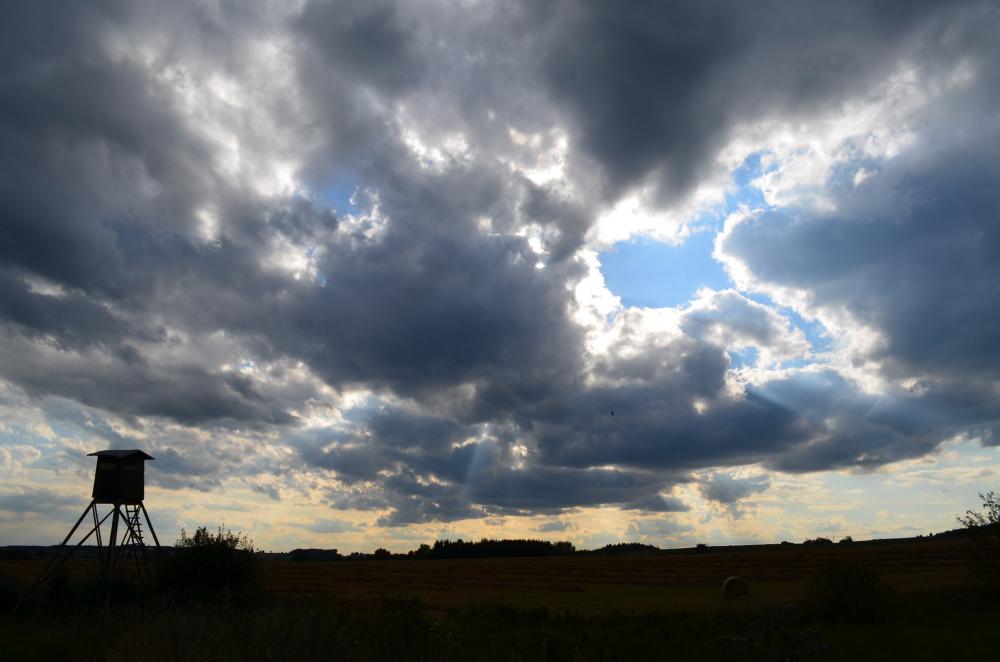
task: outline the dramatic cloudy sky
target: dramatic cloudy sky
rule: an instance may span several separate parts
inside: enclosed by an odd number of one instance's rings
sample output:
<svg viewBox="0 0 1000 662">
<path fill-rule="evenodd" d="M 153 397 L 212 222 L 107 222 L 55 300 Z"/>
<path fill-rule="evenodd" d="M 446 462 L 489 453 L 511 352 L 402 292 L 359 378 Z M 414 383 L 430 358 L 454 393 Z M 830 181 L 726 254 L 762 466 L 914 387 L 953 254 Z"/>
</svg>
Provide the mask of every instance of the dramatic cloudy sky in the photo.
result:
<svg viewBox="0 0 1000 662">
<path fill-rule="evenodd" d="M 631 539 L 663 545 L 906 535 L 944 529 L 1000 476 L 1000 9 L 995 2 L 522 2 L 475 0 L 300 2 L 50 2 L 5 3 L 0 40 L 0 543 L 53 543 L 88 501 L 93 449 L 139 447 L 151 454 L 146 502 L 165 539 L 202 523 L 243 529 L 263 548 L 408 549 L 442 536 L 567 538 L 584 547 Z"/>
</svg>

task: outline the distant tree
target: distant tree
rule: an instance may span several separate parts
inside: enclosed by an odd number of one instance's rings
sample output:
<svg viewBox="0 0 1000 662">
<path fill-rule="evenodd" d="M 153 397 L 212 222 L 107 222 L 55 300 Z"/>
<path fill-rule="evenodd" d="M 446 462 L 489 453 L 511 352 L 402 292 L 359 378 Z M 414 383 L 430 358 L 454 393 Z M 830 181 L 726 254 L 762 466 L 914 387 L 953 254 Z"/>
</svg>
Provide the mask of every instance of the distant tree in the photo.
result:
<svg viewBox="0 0 1000 662">
<path fill-rule="evenodd" d="M 992 491 L 979 494 L 982 504 L 983 512 L 968 510 L 964 515 L 957 518 L 960 524 L 969 530 L 981 551 L 981 559 L 980 570 L 990 584 L 1000 583 L 1000 496 Z"/>
<path fill-rule="evenodd" d="M 408 554 L 409 557 L 425 559 L 427 558 L 431 558 L 432 553 L 432 549 L 429 544 L 424 543 L 419 546 L 417 550 L 411 550 Z"/>
<path fill-rule="evenodd" d="M 709 547 L 707 544 L 703 543 L 698 543 L 696 546 L 695 551 L 698 553 L 706 553 L 709 551 Z"/>
<path fill-rule="evenodd" d="M 850 544 L 854 542 L 852 537 L 848 535 L 839 540 L 839 544 Z"/>
<path fill-rule="evenodd" d="M 982 501 L 984 512 L 978 512 L 971 510 L 967 510 L 965 515 L 957 518 L 959 522 L 968 529 L 975 530 L 985 529 L 1000 526 L 1000 497 L 993 490 L 986 493 L 979 493 L 979 496 Z"/>
<path fill-rule="evenodd" d="M 383 548 L 379 548 L 374 551 L 373 556 L 375 559 L 379 560 L 392 559 L 392 554 L 387 549 Z"/>
<path fill-rule="evenodd" d="M 816 538 L 803 541 L 803 546 L 816 546 L 814 547 L 830 546 L 834 544 L 832 540 L 827 538 L 821 537 L 816 537 Z"/>
</svg>

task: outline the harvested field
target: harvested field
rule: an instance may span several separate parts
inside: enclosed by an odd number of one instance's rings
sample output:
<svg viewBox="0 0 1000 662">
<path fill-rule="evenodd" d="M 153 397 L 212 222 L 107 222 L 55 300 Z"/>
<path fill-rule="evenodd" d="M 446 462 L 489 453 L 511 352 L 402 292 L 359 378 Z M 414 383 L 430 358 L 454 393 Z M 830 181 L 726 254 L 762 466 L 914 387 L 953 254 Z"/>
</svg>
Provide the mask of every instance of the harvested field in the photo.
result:
<svg viewBox="0 0 1000 662">
<path fill-rule="evenodd" d="M 773 546 L 710 549 L 706 554 L 687 549 L 640 555 L 578 555 L 525 558 L 445 560 L 341 560 L 321 562 L 261 561 L 264 580 L 279 599 L 247 604 L 207 595 L 192 602 L 166 592 L 148 603 L 154 618 L 135 620 L 136 603 L 126 602 L 102 618 L 82 600 L 78 608 L 45 613 L 53 603 L 34 604 L 14 621 L 0 622 L 0 635 L 12 660 L 69 659 L 88 649 L 93 660 L 134 660 L 136 651 L 149 651 L 148 659 L 257 659 L 260 651 L 281 652 L 268 658 L 287 660 L 336 659 L 544 660 L 885 659 L 993 659 L 998 614 L 996 601 L 976 574 L 976 548 L 967 540 L 951 538 L 869 542 L 825 547 Z M 849 585 L 848 603 L 803 601 L 813 578 L 837 562 L 863 565 L 874 570 L 894 591 L 866 592 L 864 586 Z M 0 572 L 30 583 L 45 561 L 0 561 Z M 722 579 L 733 574 L 746 578 L 752 594 L 748 600 L 725 601 L 721 594 Z M 79 578 L 96 572 L 96 560 L 80 559 L 69 563 L 70 574 Z"/>
<path fill-rule="evenodd" d="M 965 587 L 974 583 L 975 548 L 964 540 L 867 543 L 821 548 L 771 546 L 753 549 L 715 549 L 706 554 L 680 553 L 634 556 L 586 556 L 494 559 L 301 562 L 270 561 L 263 566 L 267 583 L 275 592 L 292 595 L 326 594 L 350 598 L 372 598 L 405 595 L 418 596 L 428 607 L 440 609 L 498 603 L 521 607 L 546 607 L 552 610 L 570 609 L 586 613 L 621 611 L 708 610 L 724 607 L 719 587 L 727 576 L 738 575 L 749 581 L 752 604 L 763 605 L 796 601 L 805 596 L 809 581 L 820 568 L 837 561 L 863 564 L 876 570 L 885 582 L 901 593 Z"/>
<path fill-rule="evenodd" d="M 963 587 L 975 584 L 975 548 L 967 539 L 870 542 L 821 548 L 768 546 L 742 549 L 715 548 L 703 554 L 686 551 L 650 555 L 600 556 L 579 555 L 530 558 L 432 560 L 351 560 L 316 562 L 266 561 L 262 563 L 266 585 L 281 596 L 325 595 L 352 601 L 417 596 L 431 610 L 491 604 L 579 611 L 588 614 L 622 611 L 705 611 L 727 608 L 719 593 L 723 580 L 730 575 L 742 576 L 749 584 L 753 606 L 794 602 L 805 596 L 810 580 L 820 568 L 835 562 L 861 563 L 877 571 L 884 581 L 902 594 Z M 0 561 L 0 572 L 30 583 L 45 563 L 38 561 Z M 96 573 L 96 561 L 82 559 L 69 562 L 71 575 L 80 576 Z"/>
<path fill-rule="evenodd" d="M 325 595 L 350 601 L 405 596 L 419 597 L 430 610 L 493 604 L 577 611 L 588 614 L 622 611 L 704 611 L 728 608 L 719 591 L 724 578 L 737 574 L 748 581 L 751 593 L 749 604 L 756 606 L 793 602 L 805 597 L 810 580 L 820 568 L 834 562 L 860 563 L 877 571 L 884 582 L 902 594 L 963 588 L 974 584 L 975 547 L 963 539 L 917 540 L 856 543 L 822 548 L 769 546 L 753 548 L 715 548 L 704 554 L 680 551 L 649 555 L 597 556 L 582 555 L 529 558 L 437 560 L 349 560 L 322 562 L 263 561 L 264 580 L 275 593 L 292 596 Z M 45 563 L 38 561 L 0 561 L 0 572 L 29 583 Z M 71 575 L 80 576 L 97 572 L 95 561 L 80 559 L 69 562 Z"/>
</svg>

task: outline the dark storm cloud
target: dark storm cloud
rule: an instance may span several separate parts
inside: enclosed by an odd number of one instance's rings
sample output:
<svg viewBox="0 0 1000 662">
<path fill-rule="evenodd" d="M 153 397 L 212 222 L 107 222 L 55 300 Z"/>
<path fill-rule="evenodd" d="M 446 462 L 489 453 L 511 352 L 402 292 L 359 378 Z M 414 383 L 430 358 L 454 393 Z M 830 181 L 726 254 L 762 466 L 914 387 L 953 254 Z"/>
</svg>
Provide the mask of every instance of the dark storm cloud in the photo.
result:
<svg viewBox="0 0 1000 662">
<path fill-rule="evenodd" d="M 208 490 L 219 487 L 222 470 L 222 463 L 205 450 L 198 451 L 194 444 L 177 444 L 184 452 L 179 452 L 174 448 L 157 445 L 146 449 L 155 456 L 155 462 L 147 464 L 147 474 L 149 482 L 171 489 L 183 487 L 192 487 L 203 490 Z M 140 447 L 137 442 L 131 447 Z"/>
<path fill-rule="evenodd" d="M 138 280 L 126 269 L 129 257 L 110 226 L 128 223 L 142 214 L 141 223 L 153 222 L 168 212 L 173 230 L 183 232 L 186 219 L 190 223 L 190 206 L 210 180 L 198 165 L 210 159 L 209 148 L 192 137 L 159 98 L 145 71 L 134 65 L 115 61 L 95 42 L 100 35 L 127 26 L 131 18 L 127 4 L 111 3 L 63 6 L 59 3 L 22 3 L 5 19 L 4 50 L 0 72 L 0 165 L 4 175 L 0 188 L 0 257 L 7 266 L 15 266 L 61 284 L 118 299 L 149 279 L 148 273 Z M 153 205 L 140 189 L 162 184 L 161 202 Z"/>
<path fill-rule="evenodd" d="M 462 476 L 469 461 L 468 451 L 453 445 L 474 434 L 475 430 L 466 429 L 450 420 L 408 413 L 397 409 L 383 407 L 349 412 L 347 429 L 321 431 L 299 443 L 300 452 L 304 460 L 310 465 L 335 471 L 341 480 L 349 483 L 374 480 L 385 470 L 406 467 L 427 471 L 452 479 Z"/>
<path fill-rule="evenodd" d="M 646 512 L 686 512 L 690 510 L 690 507 L 678 498 L 669 496 L 663 496 L 658 494 L 653 496 L 644 498 L 635 502 L 621 505 L 624 510 L 638 510 Z"/>
<path fill-rule="evenodd" d="M 79 505 L 83 502 L 78 498 L 66 497 L 45 489 L 9 491 L 0 492 L 0 511 L 6 511 L 18 514 L 29 512 L 50 514 L 53 510 L 70 510 L 72 506 Z"/>
<path fill-rule="evenodd" d="M 620 342 L 612 345 L 597 364 L 593 372 L 604 380 L 585 388 L 568 389 L 534 409 L 530 436 L 547 464 L 582 467 L 616 464 L 639 468 L 684 469 L 708 464 L 750 462 L 809 438 L 814 427 L 794 409 L 753 391 L 735 399 L 725 391 L 725 377 L 730 362 L 723 345 L 695 336 L 672 336 L 665 340 L 656 334 L 642 336 L 640 316 L 630 312 L 625 318 Z M 738 320 L 727 327 L 740 334 Z M 693 311 L 691 317 L 698 318 L 702 313 Z M 679 325 L 688 326 L 684 317 Z"/>
<path fill-rule="evenodd" d="M 614 470 L 600 468 L 578 469 L 558 467 L 534 467 L 520 470 L 502 469 L 481 472 L 471 476 L 466 487 L 472 499 L 477 502 L 528 513 L 564 509 L 579 506 L 593 506 L 628 502 L 650 493 L 655 493 L 664 487 L 667 480 L 664 475 L 651 472 Z"/>
<path fill-rule="evenodd" d="M 167 416 L 191 423 L 220 419 L 282 423 L 292 420 L 283 407 L 268 404 L 249 380 L 196 365 L 148 366 L 141 357 L 158 348 L 136 349 L 125 340 L 167 341 L 161 330 L 111 328 L 110 307 L 139 325 L 155 305 L 176 326 L 198 333 L 229 332 L 245 336 L 259 351 L 306 360 L 314 372 L 333 384 L 364 383 L 409 394 L 494 374 L 510 399 L 526 389 L 544 388 L 556 356 L 571 364 L 574 333 L 566 321 L 565 270 L 540 273 L 533 269 L 534 256 L 523 240 L 479 236 L 471 230 L 474 217 L 501 207 L 506 184 L 496 174 L 472 172 L 420 178 L 417 163 L 395 164 L 377 173 L 383 184 L 383 206 L 395 221 L 382 240 L 361 246 L 324 244 L 329 238 L 314 231 L 327 221 L 298 204 L 273 215 L 268 208 L 207 192 L 205 177 L 195 163 L 212 160 L 205 147 L 153 98 L 155 91 L 138 71 L 112 63 L 97 50 L 92 66 L 123 98 L 96 85 L 80 85 L 65 119 L 59 115 L 50 91 L 66 88 L 53 71 L 75 80 L 80 66 L 73 50 L 94 46 L 80 35 L 45 55 L 56 64 L 12 78 L 7 92 L 26 106 L 50 105 L 45 112 L 5 123 L 8 140 L 37 146 L 56 141 L 50 151 L 35 149 L 32 162 L 15 161 L 16 150 L 9 150 L 5 173 L 32 179 L 28 187 L 7 179 L 10 188 L 2 243 L 14 265 L 82 293 L 66 298 L 12 295 L 3 311 L 24 330 L 79 347 L 101 333 L 123 344 L 97 349 L 116 352 L 118 361 L 64 367 L 59 375 L 35 373 L 30 367 L 7 363 L 6 376 L 34 392 L 54 393 L 120 412 Z M 273 236 L 301 240 L 311 230 L 325 257 L 318 266 L 328 286 L 305 288 L 260 272 L 261 241 Z M 352 18 L 336 11 L 334 42 L 372 37 L 394 43 L 401 34 L 389 8 L 363 8 Z M 220 203 L 221 240 L 216 246 L 201 247 L 191 238 L 199 199 Z M 156 199 L 109 198 L 109 184 L 123 175 L 151 181 L 165 192 Z M 365 55 L 351 47 L 358 60 L 345 63 L 362 83 L 377 73 L 382 86 L 391 57 L 378 48 Z M 339 98 L 357 99 L 354 78 L 337 88 Z M 303 30 L 333 20 L 328 13 L 302 19 Z M 150 227 L 166 213 L 172 214 L 170 234 Z M 46 188 L 55 185 L 62 190 L 54 208 Z M 384 139 L 392 156 L 400 149 L 391 136 Z M 91 330 L 77 322 L 88 310 Z M 69 256 L 80 262 L 67 272 Z M 545 374 L 529 375 L 532 365 Z"/>
<path fill-rule="evenodd" d="M 59 395 L 121 413 L 166 416 L 190 423 L 219 419 L 286 423 L 292 419 L 280 405 L 264 402 L 245 381 L 193 360 L 157 364 L 153 357 L 178 343 L 158 322 L 166 317 L 174 328 L 198 328 L 198 318 L 172 318 L 171 301 L 186 279 L 242 299 L 255 287 L 256 262 L 245 247 L 225 245 L 215 250 L 198 246 L 192 237 L 197 225 L 195 208 L 199 201 L 216 200 L 231 209 L 230 190 L 207 165 L 215 158 L 211 147 L 189 131 L 175 108 L 162 100 L 166 90 L 139 64 L 115 58 L 100 40 L 110 34 L 121 38 L 134 28 L 139 7 L 110 3 L 53 8 L 36 2 L 15 8 L 4 29 L 5 56 L 0 67 L 0 219 L 0 260 L 3 264 L 1 317 L 11 329 L 3 344 L 2 375 L 33 393 Z M 40 278 L 63 292 L 51 295 L 28 291 L 27 278 Z M 19 336 L 53 342 L 60 352 L 49 352 Z"/>
<path fill-rule="evenodd" d="M 22 332 L 40 337 L 51 337 L 58 345 L 72 349 L 83 349 L 95 346 L 109 346 L 121 351 L 125 349 L 119 344 L 123 338 L 134 336 L 141 340 L 156 340 L 156 335 L 143 328 L 136 328 L 126 319 L 117 318 L 104 307 L 90 299 L 77 293 L 60 296 L 48 296 L 32 292 L 27 283 L 8 272 L 0 272 L 0 319 L 19 328 Z"/>
<path fill-rule="evenodd" d="M 558 396 L 523 409 L 532 423 L 521 430 L 543 465 L 585 467 L 609 465 L 666 471 L 691 470 L 707 466 L 759 463 L 791 471 L 808 471 L 836 467 L 870 468 L 926 453 L 967 425 L 989 423 L 997 405 L 978 387 L 954 384 L 919 391 L 891 388 L 880 394 L 865 393 L 833 368 L 792 371 L 760 384 L 748 384 L 741 395 L 731 393 L 725 383 L 730 361 L 721 339 L 757 336 L 762 347 L 783 345 L 786 322 L 779 316 L 760 316 L 757 309 L 735 301 L 733 293 L 722 292 L 714 297 L 717 306 L 691 305 L 677 323 L 691 335 L 663 338 L 657 334 L 642 335 L 642 315 L 626 312 L 619 342 L 611 344 L 592 374 L 607 381 L 561 391 Z M 735 312 L 729 316 L 718 313 L 725 305 Z"/>
<path fill-rule="evenodd" d="M 414 415 L 385 407 L 359 415 L 351 414 L 358 432 L 332 431 L 318 434 L 314 439 L 297 442 L 304 462 L 313 467 L 333 471 L 339 480 L 357 486 L 364 482 L 378 486 L 366 492 L 383 509 L 392 509 L 390 515 L 379 520 L 380 527 L 441 519 L 445 521 L 495 514 L 518 514 L 562 510 L 579 506 L 629 502 L 631 507 L 652 510 L 681 509 L 675 500 L 656 497 L 658 504 L 649 498 L 667 485 L 669 473 L 530 465 L 516 469 L 516 454 L 510 443 L 498 437 L 464 441 L 482 431 L 462 428 L 450 421 Z M 351 498 L 339 505 L 355 508 Z"/>
<path fill-rule="evenodd" d="M 557 371 L 573 372 L 578 333 L 568 324 L 566 280 L 574 278 L 572 264 L 540 272 L 533 268 L 536 257 L 522 238 L 481 236 L 473 222 L 482 214 L 504 217 L 512 189 L 504 171 L 489 167 L 458 169 L 437 175 L 423 174 L 415 161 L 404 157 L 392 133 L 361 143 L 367 148 L 384 142 L 387 154 L 372 149 L 383 209 L 394 221 L 377 241 L 331 237 L 337 221 L 298 200 L 284 206 L 249 200 L 246 192 L 205 193 L 202 174 L 181 166 L 152 168 L 139 163 L 137 172 L 185 203 L 163 202 L 180 222 L 164 233 L 151 227 L 166 211 L 148 200 L 86 201 L 52 211 L 53 218 L 75 218 L 77 208 L 109 214 L 68 226 L 87 228 L 104 248 L 81 252 L 95 263 L 79 266 L 87 277 L 58 273 L 39 263 L 18 264 L 82 294 L 11 303 L 5 312 L 24 329 L 81 345 L 86 328 L 75 323 L 72 315 L 85 306 L 96 312 L 89 326 L 122 339 L 122 345 L 97 349 L 116 352 L 120 361 L 102 365 L 92 377 L 25 374 L 10 365 L 6 376 L 35 392 L 53 392 L 121 412 L 168 416 L 191 423 L 220 419 L 277 423 L 292 421 L 284 407 L 264 406 L 258 390 L 246 379 L 198 365 L 145 368 L 140 359 L 159 348 L 135 348 L 124 340 L 169 344 L 170 338 L 147 317 L 166 316 L 172 325 L 196 334 L 230 333 L 264 356 L 301 359 L 331 384 L 367 384 L 409 395 L 484 378 L 503 384 L 491 390 L 501 401 L 488 406 L 503 407 L 547 387 Z M 274 238 L 314 244 L 325 287 L 307 287 L 262 271 L 263 243 Z M 147 140 L 169 166 L 200 156 L 187 145 L 196 139 L 149 127 Z M 222 229 L 218 242 L 204 247 L 192 238 L 196 199 L 207 199 L 216 204 Z M 134 331 L 107 329 L 113 318 L 107 309 L 139 326 Z M 101 128 L 76 127 L 69 132 L 71 146 L 79 133 L 102 141 Z M 337 100 L 360 97 L 350 82 L 337 81 Z M 20 190 L 25 208 L 47 197 L 40 190 Z M 107 269 L 115 290 L 92 281 L 94 274 Z M 53 167 L 46 161 L 28 168 L 38 180 Z M 132 163 L 131 143 L 110 159 Z M 351 122 L 328 134 L 359 136 Z M 107 189 L 84 178 L 73 183 L 85 189 Z M 25 226 L 37 227 L 37 210 L 25 217 Z M 19 242 L 10 251 L 22 257 L 28 253 Z M 44 240 L 20 237 L 37 249 Z M 140 106 L 132 110 L 138 118 L 150 114 Z M 115 181 L 117 172 L 93 175 Z M 67 250 L 54 246 L 53 255 L 65 255 Z M 42 120 L 38 132 L 51 130 Z"/>
<path fill-rule="evenodd" d="M 446 521 L 491 515 L 527 515 L 539 513 L 555 513 L 579 507 L 633 503 L 666 487 L 667 479 L 662 475 L 644 471 L 613 470 L 596 468 L 586 469 L 534 466 L 517 469 L 489 460 L 481 466 L 474 469 L 459 483 L 425 483 L 408 473 L 397 474 L 382 481 L 384 501 L 380 504 L 380 508 L 391 508 L 391 514 L 376 521 L 378 526 L 394 526 L 438 520 Z"/>
<path fill-rule="evenodd" d="M 391 2 L 310 2 L 296 21 L 296 27 L 318 46 L 330 68 L 330 73 L 341 71 L 363 85 L 371 85 L 383 91 L 391 92 L 412 86 L 419 81 L 419 72 L 422 67 L 421 54 L 412 47 L 410 41 L 413 26 L 406 26 Z"/>
<path fill-rule="evenodd" d="M 298 16 L 275 18 L 268 7 L 117 4 L 24 4 L 9 11 L 0 33 L 0 376 L 42 401 L 53 395 L 120 416 L 148 436 L 159 463 L 150 478 L 162 485 L 213 488 L 227 477 L 305 470 L 338 480 L 331 507 L 383 511 L 382 526 L 511 514 L 549 513 L 608 504 L 651 513 L 687 508 L 664 492 L 705 466 L 752 463 L 793 471 L 878 465 L 927 452 L 964 426 L 996 428 L 997 331 L 996 131 L 986 19 L 957 5 L 768 3 L 757 5 L 555 3 L 474 7 L 309 2 Z M 638 311 L 621 314 L 622 335 L 605 353 L 588 353 L 584 331 L 573 319 L 573 288 L 586 273 L 575 257 L 599 207 L 632 185 L 650 183 L 667 203 L 712 172 L 715 154 L 744 123 L 798 120 L 860 95 L 904 61 L 927 69 L 964 59 L 976 65 L 982 84 L 966 99 L 935 107 L 928 126 L 957 128 L 880 167 L 879 176 L 855 189 L 833 180 L 838 213 L 775 209 L 734 229 L 721 246 L 769 283 L 807 288 L 820 306 L 841 307 L 885 334 L 888 343 L 872 356 L 890 377 L 919 377 L 917 386 L 870 397 L 835 371 L 791 372 L 740 392 L 731 388 L 730 349 L 749 344 L 794 357 L 803 344 L 779 314 L 730 291 L 682 310 L 676 330 L 649 333 Z M 244 104 L 184 100 L 215 79 L 250 79 L 266 45 L 293 67 L 285 88 L 256 79 Z M 551 147 L 563 127 L 569 131 L 566 181 L 538 185 L 515 166 L 535 144 Z M 312 406 L 324 406 L 352 388 L 398 404 L 347 411 L 337 425 L 319 431 L 299 429 Z M 293 175 L 313 191 L 275 194 L 254 184 L 253 165 L 286 158 L 301 166 Z M 129 435 L 91 416 L 49 413 L 116 446 L 133 442 Z M 362 220 L 325 209 L 324 196 L 345 181 L 358 186 Z M 443 156 L 414 153 L 415 134 L 436 145 L 456 133 L 465 147 Z M 280 439 L 298 455 L 270 469 L 252 453 Z M 634 535 L 676 534 L 677 526 L 641 523 Z M 181 423 L 174 442 L 151 431 L 161 422 Z M 206 435 L 223 429 L 250 437 L 242 445 Z M 521 230 L 536 228 L 542 253 Z"/>
<path fill-rule="evenodd" d="M 444 522 L 483 517 L 489 513 L 485 509 L 475 506 L 461 494 L 461 489 L 454 485 L 434 483 L 421 483 L 409 472 L 388 477 L 383 483 L 387 499 L 382 507 L 391 506 L 391 513 L 376 520 L 376 526 L 383 527 L 404 526 L 410 524 L 437 521 Z"/>
<path fill-rule="evenodd" d="M 915 162 L 904 157 L 882 164 L 879 174 L 858 187 L 843 190 L 838 197 L 838 212 L 829 215 L 806 210 L 775 210 L 736 226 L 722 244 L 724 251 L 746 262 L 761 281 L 809 289 L 819 307 L 846 307 L 857 320 L 885 334 L 885 346 L 874 351 L 875 358 L 886 361 L 889 374 L 995 379 L 1000 378 L 1000 359 L 995 340 L 1000 334 L 1000 229 L 998 222 L 1000 170 L 993 147 L 1000 138 L 998 126 L 976 136 L 976 143 L 929 150 Z"/>
<path fill-rule="evenodd" d="M 861 394 L 856 387 L 835 372 L 796 374 L 749 389 L 743 398 L 721 397 L 708 401 L 704 412 L 697 411 L 690 400 L 691 394 L 681 384 L 651 383 L 636 387 L 616 387 L 585 392 L 569 403 L 559 419 L 537 420 L 529 436 L 536 441 L 545 463 L 583 467 L 607 464 L 667 470 L 692 469 L 711 465 L 761 463 L 792 471 L 807 471 L 838 467 L 872 468 L 896 460 L 923 455 L 976 418 L 955 418 L 951 408 L 933 398 L 916 398 L 904 392 L 875 396 Z M 613 407 L 615 414 L 612 418 L 603 409 Z"/>
<path fill-rule="evenodd" d="M 572 522 L 561 520 L 550 520 L 552 521 L 544 522 L 534 530 L 545 533 L 552 532 L 562 532 L 572 530 L 574 527 Z"/>
<path fill-rule="evenodd" d="M 724 146 L 733 128 L 770 117 L 801 117 L 860 93 L 925 43 L 941 36 L 953 14 L 932 3 L 896 2 L 799 3 L 609 2 L 563 2 L 538 10 L 552 34 L 542 47 L 545 77 L 553 97 L 573 118 L 577 140 L 604 173 L 609 197 L 649 176 L 664 199 L 683 193 L 712 168 L 716 151 Z"/>
<path fill-rule="evenodd" d="M 716 473 L 702 479 L 697 483 L 704 498 L 724 504 L 729 505 L 753 495 L 765 491 L 771 485 L 767 477 L 751 476 L 741 478 L 728 473 Z"/>
<path fill-rule="evenodd" d="M 281 466 L 262 467 L 248 460 L 244 442 L 227 439 L 229 430 L 220 431 L 227 435 L 213 444 L 205 444 L 198 437 L 198 429 L 178 426 L 164 430 L 160 421 L 145 421 L 141 419 L 117 419 L 98 409 L 83 406 L 72 400 L 46 397 L 40 403 L 44 418 L 60 437 L 78 440 L 79 444 L 69 448 L 60 448 L 44 460 L 48 468 L 59 470 L 69 465 L 88 478 L 93 470 L 93 459 L 80 454 L 80 446 L 88 451 L 141 448 L 154 457 L 154 461 L 146 465 L 146 481 L 169 489 L 190 488 L 206 491 L 219 488 L 224 478 L 236 476 L 249 477 L 281 471 Z M 261 440 L 251 437 L 250 444 L 259 444 Z"/>
<path fill-rule="evenodd" d="M 1000 83 L 995 70 L 996 44 L 980 39 L 981 27 L 965 32 L 966 40 L 981 47 L 969 55 L 969 65 L 981 73 L 976 84 L 930 104 L 922 133 L 905 153 L 891 159 L 848 163 L 833 174 L 829 183 L 836 211 L 795 208 L 767 210 L 732 226 L 719 243 L 720 252 L 749 266 L 762 288 L 781 286 L 808 290 L 813 309 L 839 314 L 845 310 L 855 322 L 878 333 L 878 340 L 854 361 L 873 360 L 884 378 L 904 381 L 907 390 L 881 400 L 865 421 L 879 420 L 892 434 L 880 437 L 883 448 L 930 447 L 945 432 L 976 426 L 988 429 L 1000 420 L 995 384 L 1000 376 L 1000 358 L 995 339 L 1000 336 L 1000 232 L 1000 188 L 995 146 L 1000 140 L 1000 125 L 993 110 L 1000 96 Z M 852 452 L 863 457 L 872 430 L 859 427 L 846 436 L 819 445 L 812 468 L 826 464 L 836 455 Z M 877 174 L 855 185 L 851 177 L 861 167 Z M 867 458 L 875 465 L 886 459 L 874 448 Z M 791 456 L 778 463 L 794 462 Z"/>
<path fill-rule="evenodd" d="M 900 415 L 915 407 L 904 398 L 864 396 L 855 386 L 833 371 L 803 375 L 793 379 L 771 383 L 761 388 L 762 396 L 800 413 L 810 432 L 799 445 L 769 459 L 769 463 L 787 471 L 807 471 L 827 468 L 856 466 L 862 468 L 870 468 L 896 460 L 921 455 L 931 450 L 947 436 L 946 430 L 929 422 L 920 426 Z"/>
<path fill-rule="evenodd" d="M 636 520 L 631 522 L 626 530 L 625 535 L 630 538 L 670 538 L 692 530 L 693 526 L 665 519 L 655 519 L 651 520 Z"/>
<path fill-rule="evenodd" d="M 394 220 L 405 227 L 387 229 L 387 235 L 377 244 L 352 250 L 334 251 L 319 265 L 327 284 L 312 291 L 287 311 L 288 327 L 276 329 L 270 338 L 281 350 L 307 359 L 312 369 L 331 383 L 362 383 L 388 387 L 401 394 L 417 395 L 426 390 L 466 383 L 498 384 L 510 390 L 509 397 L 521 397 L 524 389 L 548 389 L 561 372 L 572 372 L 577 359 L 572 349 L 579 344 L 579 332 L 568 322 L 568 294 L 563 284 L 571 275 L 569 269 L 535 270 L 536 259 L 524 241 L 495 237 L 449 236 L 427 237 L 436 231 L 425 224 L 442 222 L 448 216 L 422 216 L 423 210 L 401 210 Z"/>
<path fill-rule="evenodd" d="M 252 387 L 237 377 L 209 372 L 199 365 L 151 365 L 142 361 L 123 361 L 97 354 L 72 355 L 71 359 L 37 349 L 7 335 L 0 349 L 4 376 L 35 396 L 52 395 L 72 399 L 90 406 L 128 415 L 168 417 L 189 425 L 233 422 L 285 424 L 294 421 L 293 417 L 276 400 L 262 398 Z M 47 364 L 52 372 L 38 372 L 39 363 Z"/>
<path fill-rule="evenodd" d="M 81 406 L 72 400 L 50 397 L 41 401 L 41 407 L 47 420 L 60 426 L 67 426 L 76 432 L 92 435 L 106 444 L 108 448 L 127 449 L 136 447 L 137 441 L 134 437 L 115 427 L 97 412 L 91 409 Z M 90 460 L 80 460 L 86 464 L 90 464 Z"/>
</svg>

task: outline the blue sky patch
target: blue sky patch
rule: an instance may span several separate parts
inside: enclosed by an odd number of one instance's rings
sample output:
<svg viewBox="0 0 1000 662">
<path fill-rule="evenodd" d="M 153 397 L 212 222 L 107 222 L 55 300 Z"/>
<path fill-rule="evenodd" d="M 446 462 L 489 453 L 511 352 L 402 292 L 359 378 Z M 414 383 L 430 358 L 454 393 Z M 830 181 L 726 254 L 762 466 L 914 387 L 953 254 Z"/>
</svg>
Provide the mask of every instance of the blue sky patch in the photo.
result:
<svg viewBox="0 0 1000 662">
<path fill-rule="evenodd" d="M 749 155 L 739 167 L 730 174 L 736 189 L 727 193 L 725 205 L 727 214 L 735 210 L 741 205 L 746 205 L 753 208 L 767 207 L 762 191 L 758 188 L 752 185 L 752 182 L 764 174 L 776 168 L 776 164 L 772 164 L 771 168 L 765 169 L 762 164 L 762 158 L 765 152 L 756 152 Z"/>
<path fill-rule="evenodd" d="M 359 213 L 359 207 L 351 202 L 351 198 L 361 185 L 360 179 L 354 173 L 343 173 L 329 177 L 326 181 L 317 182 L 311 187 L 316 193 L 318 202 L 329 206 L 339 213 Z"/>
<path fill-rule="evenodd" d="M 708 216 L 694 225 L 700 228 L 680 246 L 674 246 L 644 238 L 621 242 L 599 255 L 607 287 L 622 299 L 624 306 L 649 307 L 675 307 L 687 303 L 701 287 L 723 289 L 734 285 L 721 265 L 712 256 L 714 239 L 717 232 L 717 220 Z M 752 185 L 753 181 L 765 172 L 762 162 L 763 152 L 756 152 L 748 156 L 740 166 L 731 173 L 734 190 L 726 194 L 723 216 L 744 205 L 756 208 L 766 206 L 762 192 Z"/>
<path fill-rule="evenodd" d="M 615 244 L 613 248 L 600 254 L 602 269 L 608 288 L 622 299 L 623 305 L 633 307 L 673 307 L 686 304 L 700 287 L 723 289 L 733 285 L 721 264 L 712 257 L 715 232 L 703 231 L 695 234 L 679 247 L 647 239 L 641 239 Z"/>
<path fill-rule="evenodd" d="M 752 367 L 757 361 L 759 354 L 759 350 L 755 347 L 746 347 L 729 351 L 731 368 Z"/>
</svg>

